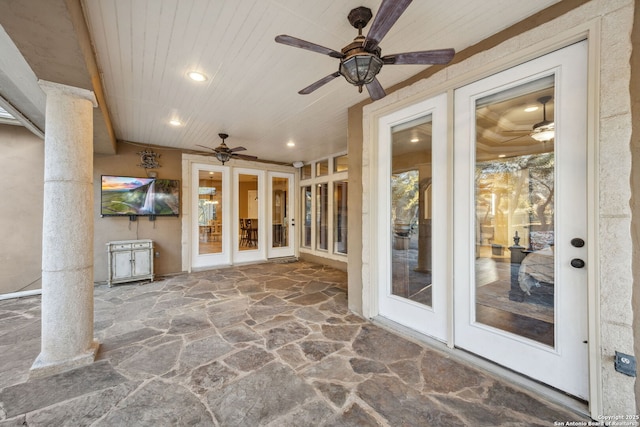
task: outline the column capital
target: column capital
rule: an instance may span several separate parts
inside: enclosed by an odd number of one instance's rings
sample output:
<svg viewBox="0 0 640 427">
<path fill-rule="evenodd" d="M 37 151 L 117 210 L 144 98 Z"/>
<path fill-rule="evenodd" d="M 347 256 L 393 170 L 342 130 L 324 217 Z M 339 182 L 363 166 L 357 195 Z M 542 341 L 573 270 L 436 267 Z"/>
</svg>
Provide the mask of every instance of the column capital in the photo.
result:
<svg viewBox="0 0 640 427">
<path fill-rule="evenodd" d="M 89 90 L 76 87 L 39 79 L 38 83 L 40 87 L 45 93 L 47 96 L 56 93 L 60 93 L 72 96 L 81 99 L 85 99 L 91 102 L 94 108 L 98 107 L 97 101 L 94 92 Z"/>
</svg>

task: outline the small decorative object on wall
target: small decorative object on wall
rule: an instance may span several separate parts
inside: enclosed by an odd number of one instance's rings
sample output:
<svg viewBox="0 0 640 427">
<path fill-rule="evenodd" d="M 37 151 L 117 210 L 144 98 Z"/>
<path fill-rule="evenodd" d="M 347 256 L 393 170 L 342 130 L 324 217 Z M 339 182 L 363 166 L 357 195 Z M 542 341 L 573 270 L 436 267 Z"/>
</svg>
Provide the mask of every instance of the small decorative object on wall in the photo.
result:
<svg viewBox="0 0 640 427">
<path fill-rule="evenodd" d="M 157 159 L 159 159 L 161 155 L 155 152 L 150 149 L 146 149 L 137 153 L 140 157 L 141 163 L 136 166 L 142 167 L 146 169 L 153 169 L 161 167 Z"/>
</svg>

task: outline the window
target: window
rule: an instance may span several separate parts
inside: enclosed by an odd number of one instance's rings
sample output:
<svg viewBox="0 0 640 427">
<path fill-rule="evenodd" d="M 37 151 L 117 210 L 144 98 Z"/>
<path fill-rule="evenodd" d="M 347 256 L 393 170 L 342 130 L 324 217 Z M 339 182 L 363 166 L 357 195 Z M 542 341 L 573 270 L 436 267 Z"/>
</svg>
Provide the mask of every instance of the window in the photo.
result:
<svg viewBox="0 0 640 427">
<path fill-rule="evenodd" d="M 303 165 L 300 170 L 301 175 L 301 179 L 308 179 L 312 178 L 312 168 L 311 164 L 305 164 L 307 165 Z"/>
<path fill-rule="evenodd" d="M 311 243 L 312 213 L 312 195 L 311 186 L 306 186 L 302 188 L 302 195 L 301 199 L 303 204 L 303 208 L 304 222 L 301 239 L 301 246 L 307 248 L 311 248 Z"/>
<path fill-rule="evenodd" d="M 344 261 L 347 253 L 348 224 L 347 207 L 348 200 L 347 153 L 333 155 L 327 158 L 310 162 L 301 168 L 300 177 L 301 183 L 299 188 L 301 199 L 300 211 L 303 216 L 302 230 L 300 230 L 300 251 L 310 253 L 327 258 Z"/>
<path fill-rule="evenodd" d="M 348 169 L 348 157 L 345 153 L 345 155 L 338 156 L 333 158 L 334 173 L 347 171 Z"/>
<path fill-rule="evenodd" d="M 325 184 L 318 184 L 316 188 L 316 249 L 324 250 L 328 250 L 328 184 L 324 183 Z"/>
<path fill-rule="evenodd" d="M 334 195 L 334 221 L 333 225 L 334 235 L 334 253 L 347 254 L 347 193 L 348 186 L 347 182 L 342 181 L 340 182 L 335 182 L 333 191 Z"/>
<path fill-rule="evenodd" d="M 328 175 L 329 169 L 329 164 L 328 159 L 326 159 L 316 163 L 316 175 L 317 177 L 324 176 Z"/>
</svg>

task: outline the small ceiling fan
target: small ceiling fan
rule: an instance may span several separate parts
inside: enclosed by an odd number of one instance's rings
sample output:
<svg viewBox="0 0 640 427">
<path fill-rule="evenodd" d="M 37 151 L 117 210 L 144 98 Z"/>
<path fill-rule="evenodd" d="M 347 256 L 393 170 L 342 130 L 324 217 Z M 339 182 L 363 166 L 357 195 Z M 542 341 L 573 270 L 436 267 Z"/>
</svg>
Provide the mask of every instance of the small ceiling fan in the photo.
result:
<svg viewBox="0 0 640 427">
<path fill-rule="evenodd" d="M 358 35 L 353 42 L 342 48 L 341 52 L 287 35 L 278 35 L 274 40 L 279 43 L 327 55 L 340 60 L 339 70 L 319 80 L 298 92 L 300 94 L 309 94 L 341 75 L 351 84 L 358 86 L 360 92 L 362 92 L 362 86 L 366 86 L 372 100 L 378 100 L 387 95 L 376 77 L 384 64 L 446 64 L 450 62 L 455 53 L 454 49 L 444 49 L 403 53 L 381 56 L 380 42 L 413 0 L 383 0 L 370 29 L 366 37 L 362 35 L 362 30 L 372 17 L 371 9 L 364 7 L 355 8 L 348 14 L 348 19 L 352 26 L 358 29 Z"/>
<path fill-rule="evenodd" d="M 196 145 L 213 151 L 216 158 L 221 161 L 223 165 L 232 158 L 235 158 L 247 160 L 254 160 L 259 159 L 255 156 L 247 155 L 236 153 L 239 151 L 244 151 L 247 149 L 243 147 L 236 147 L 231 149 L 226 145 L 225 140 L 230 135 L 223 133 L 219 133 L 218 136 L 222 139 L 222 143 L 216 148 L 212 148 L 197 144 Z"/>
</svg>

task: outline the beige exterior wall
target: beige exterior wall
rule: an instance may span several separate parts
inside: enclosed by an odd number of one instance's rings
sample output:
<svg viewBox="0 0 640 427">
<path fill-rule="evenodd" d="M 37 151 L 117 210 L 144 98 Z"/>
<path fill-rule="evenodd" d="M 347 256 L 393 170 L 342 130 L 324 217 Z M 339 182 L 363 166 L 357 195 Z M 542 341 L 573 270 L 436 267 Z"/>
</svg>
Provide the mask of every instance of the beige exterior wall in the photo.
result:
<svg viewBox="0 0 640 427">
<path fill-rule="evenodd" d="M 0 205 L 0 275 L 0 295 L 37 289 L 41 289 L 43 212 L 44 164 L 44 141 L 23 127 L 0 124 L 0 170 L 7 179 L 2 184 L 2 201 Z"/>
<path fill-rule="evenodd" d="M 529 29 L 518 34 L 511 29 L 505 30 L 504 40 L 488 40 L 485 49 L 478 49 L 482 42 L 473 47 L 473 54 L 463 52 L 455 63 L 390 94 L 385 98 L 364 108 L 362 159 L 362 230 L 370 229 L 367 203 L 372 190 L 368 184 L 375 169 L 369 162 L 368 144 L 375 139 L 373 122 L 376 117 L 412 103 L 456 88 L 501 70 L 549 52 L 588 36 L 590 45 L 589 130 L 591 144 L 589 178 L 595 194 L 591 194 L 591 204 L 596 212 L 589 212 L 592 227 L 590 237 L 595 243 L 589 257 L 591 263 L 590 322 L 591 416 L 636 414 L 635 379 L 614 371 L 614 351 L 634 354 L 634 329 L 632 303 L 633 289 L 630 198 L 632 113 L 629 87 L 631 80 L 630 58 L 632 50 L 631 37 L 634 14 L 634 0 L 594 0 L 584 4 L 573 2 L 573 10 L 550 9 L 563 12 L 550 17 L 543 14 L 524 22 L 520 27 Z M 356 245 L 350 246 L 350 260 L 359 258 L 362 269 L 359 283 L 349 276 L 349 299 L 356 297 L 350 308 L 362 307 L 364 314 L 376 309 L 368 306 L 376 302 L 367 286 L 370 273 L 368 248 L 373 245 L 375 237 L 363 233 L 361 251 L 358 258 L 355 253 Z M 350 139 L 349 156 L 356 159 L 358 142 Z M 349 117 L 357 119 L 358 115 L 353 110 Z M 351 177 L 352 183 L 358 179 L 355 173 Z M 358 125 L 350 122 L 350 129 Z M 350 264 L 350 271 L 358 267 Z M 362 109 L 362 104 L 352 109 Z"/>
<path fill-rule="evenodd" d="M 148 217 L 139 217 L 137 221 L 130 222 L 128 217 L 100 217 L 100 184 L 102 175 L 115 175 L 139 177 L 147 176 L 144 168 L 137 166 L 141 161 L 137 152 L 142 151 L 145 147 L 119 142 L 117 155 L 94 155 L 94 210 L 93 214 L 95 219 L 94 230 L 94 274 L 96 282 L 103 282 L 107 280 L 108 271 L 106 245 L 108 241 L 139 239 L 150 239 L 154 241 L 156 256 L 154 263 L 155 275 L 161 275 L 181 272 L 181 217 L 157 217 L 155 221 L 150 221 Z M 155 170 L 158 174 L 158 178 L 181 180 L 181 152 L 177 150 L 157 149 L 153 147 L 153 151 L 160 154 L 159 162 L 161 167 Z"/>
</svg>

